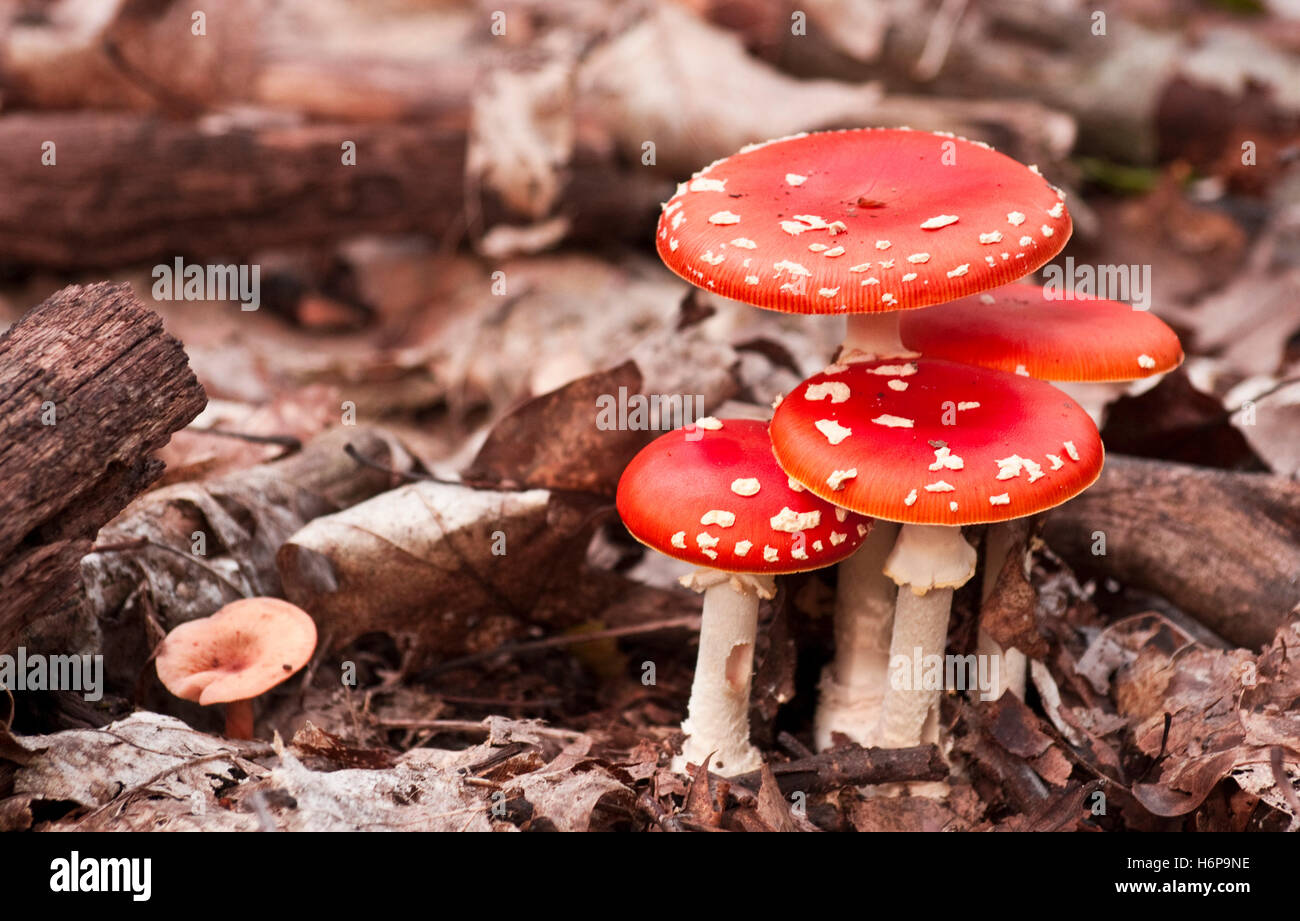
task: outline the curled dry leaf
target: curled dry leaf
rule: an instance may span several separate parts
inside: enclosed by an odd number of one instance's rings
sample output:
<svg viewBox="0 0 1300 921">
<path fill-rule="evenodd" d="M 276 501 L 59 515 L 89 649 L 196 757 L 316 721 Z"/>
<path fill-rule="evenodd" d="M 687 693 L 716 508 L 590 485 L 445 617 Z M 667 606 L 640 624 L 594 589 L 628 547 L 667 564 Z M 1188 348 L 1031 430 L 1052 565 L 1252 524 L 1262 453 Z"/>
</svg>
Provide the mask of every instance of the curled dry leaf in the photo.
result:
<svg viewBox="0 0 1300 921">
<path fill-rule="evenodd" d="M 584 559 L 591 518 L 589 512 L 542 489 L 519 492 L 480 490 L 457 484 L 419 482 L 382 494 L 342 512 L 315 519 L 285 541 L 277 557 L 285 596 L 311 613 L 330 646 L 337 649 L 369 631 L 396 637 L 419 661 L 432 651 L 445 658 L 494 648 L 532 622 L 569 626 L 583 619 L 579 605 L 568 603 Z"/>
<path fill-rule="evenodd" d="M 1163 816 L 1181 815 L 1196 809 L 1224 777 L 1240 775 L 1261 792 L 1274 787 L 1269 769 L 1272 748 L 1280 747 L 1284 753 L 1282 769 L 1292 776 L 1300 774 L 1300 717 L 1293 705 L 1300 692 L 1300 668 L 1293 651 L 1300 638 L 1300 623 L 1294 620 L 1279 628 L 1273 642 L 1257 656 L 1245 649 L 1220 650 L 1188 645 L 1172 650 L 1143 642 L 1136 658 L 1117 678 L 1116 696 L 1142 752 L 1153 758 L 1163 753 L 1157 780 L 1134 784 L 1133 793 L 1150 811 Z M 1274 789 L 1271 804 L 1295 817 L 1283 793 Z M 1170 717 L 1166 739 L 1165 713 Z"/>
</svg>

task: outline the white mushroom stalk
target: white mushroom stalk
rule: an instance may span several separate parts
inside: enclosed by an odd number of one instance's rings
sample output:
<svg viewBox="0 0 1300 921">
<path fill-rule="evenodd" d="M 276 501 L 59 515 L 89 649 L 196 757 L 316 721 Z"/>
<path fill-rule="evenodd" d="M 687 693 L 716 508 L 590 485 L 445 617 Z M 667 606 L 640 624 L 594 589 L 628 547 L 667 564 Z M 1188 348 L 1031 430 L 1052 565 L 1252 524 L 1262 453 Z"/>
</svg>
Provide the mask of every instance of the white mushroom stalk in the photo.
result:
<svg viewBox="0 0 1300 921">
<path fill-rule="evenodd" d="M 897 538 L 899 525 L 877 519 L 865 541 L 856 553 L 838 566 L 834 627 L 835 657 L 822 673 L 819 701 L 814 723 L 814 741 L 820 751 L 831 747 L 833 733 L 840 733 L 862 745 L 872 744 L 888 679 L 890 642 L 898 587 L 883 572 L 886 560 Z"/>
<path fill-rule="evenodd" d="M 846 319 L 846 332 L 842 343 L 841 358 L 845 358 L 855 352 L 868 356 L 883 358 L 902 356 L 915 357 L 917 353 L 906 348 L 900 339 L 900 311 L 891 311 L 882 313 L 869 313 L 851 314 Z"/>
<path fill-rule="evenodd" d="M 976 564 L 976 550 L 962 537 L 960 527 L 905 524 L 885 564 L 885 572 L 899 587 L 890 652 L 890 680 L 885 693 L 877 736 L 879 745 L 892 748 L 907 747 L 938 740 L 937 707 L 941 690 L 916 686 L 915 676 L 932 656 L 944 656 L 953 591 L 973 577 Z"/>
<path fill-rule="evenodd" d="M 771 576 L 727 573 L 699 568 L 680 580 L 684 586 L 704 593 L 698 655 L 686 721 L 682 725 L 687 735 L 682 752 L 673 763 L 673 769 L 684 773 L 687 763 L 702 764 L 713 754 L 712 769 L 729 777 L 760 768 L 762 760 L 758 749 L 750 743 L 748 714 L 759 600 L 775 597 L 775 583 Z"/>
</svg>

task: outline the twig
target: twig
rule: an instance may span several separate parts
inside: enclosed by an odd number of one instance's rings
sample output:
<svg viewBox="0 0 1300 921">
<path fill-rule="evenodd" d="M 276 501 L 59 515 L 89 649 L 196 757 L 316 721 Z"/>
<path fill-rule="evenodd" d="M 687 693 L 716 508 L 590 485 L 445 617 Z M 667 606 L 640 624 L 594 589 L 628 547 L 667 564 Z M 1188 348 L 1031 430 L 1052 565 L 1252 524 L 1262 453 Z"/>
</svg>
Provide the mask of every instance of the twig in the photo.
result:
<svg viewBox="0 0 1300 921">
<path fill-rule="evenodd" d="M 228 587 L 240 598 L 247 598 L 247 591 L 236 585 L 219 572 L 189 553 L 145 537 L 141 537 L 130 540 L 109 544 L 92 546 L 87 553 L 110 553 L 131 552 L 147 548 L 160 549 L 176 555 L 201 568 Z"/>
<path fill-rule="evenodd" d="M 533 652 L 581 644 L 594 641 L 655 632 L 671 629 L 685 629 L 695 632 L 699 630 L 701 617 L 697 615 L 687 615 L 644 624 L 627 626 L 579 634 L 573 634 L 507 645 L 451 660 L 432 667 L 419 674 L 416 678 L 425 679 L 451 670 L 502 656 L 510 657 Z"/>
<path fill-rule="evenodd" d="M 937 781 L 948 777 L 948 769 L 936 745 L 927 745 L 901 749 L 864 748 L 857 746 L 834 749 L 783 764 L 771 765 L 771 769 L 783 793 L 788 794 L 798 790 L 806 793 L 822 793 L 845 787 L 900 781 Z M 761 787 L 761 771 L 755 770 L 729 779 L 734 787 L 744 787 L 756 792 Z"/>
<path fill-rule="evenodd" d="M 455 720 L 432 720 L 376 719 L 375 726 L 382 729 L 432 730 L 452 734 L 480 735 L 485 736 L 490 734 L 491 728 L 485 721 Z M 583 737 L 584 733 L 577 731 L 541 726 L 529 725 L 526 731 L 543 736 L 571 740 Z"/>
</svg>

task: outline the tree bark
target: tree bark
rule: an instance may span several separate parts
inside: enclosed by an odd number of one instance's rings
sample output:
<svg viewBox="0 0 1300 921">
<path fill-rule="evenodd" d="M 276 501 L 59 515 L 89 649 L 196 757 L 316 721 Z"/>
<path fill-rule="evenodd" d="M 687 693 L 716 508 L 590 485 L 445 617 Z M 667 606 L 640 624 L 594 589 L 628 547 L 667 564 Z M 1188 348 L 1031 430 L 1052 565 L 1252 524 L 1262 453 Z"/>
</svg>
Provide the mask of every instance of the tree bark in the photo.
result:
<svg viewBox="0 0 1300 921">
<path fill-rule="evenodd" d="M 161 318 L 144 307 L 126 285 L 102 284 L 66 287 L 29 312 L 0 337 L 0 651 L 10 648 L 24 626 L 55 611 L 77 585 L 78 562 L 98 530 L 160 474 L 164 465 L 152 454 L 200 412 L 207 401 L 179 342 L 163 331 Z"/>
<path fill-rule="evenodd" d="M 1079 571 L 1107 576 L 1163 596 L 1230 641 L 1255 649 L 1270 642 L 1278 627 L 1300 602 L 1300 483 L 1270 474 L 1231 472 L 1111 455 L 1097 484 L 1050 513 L 1043 534 L 1049 545 Z"/>
</svg>

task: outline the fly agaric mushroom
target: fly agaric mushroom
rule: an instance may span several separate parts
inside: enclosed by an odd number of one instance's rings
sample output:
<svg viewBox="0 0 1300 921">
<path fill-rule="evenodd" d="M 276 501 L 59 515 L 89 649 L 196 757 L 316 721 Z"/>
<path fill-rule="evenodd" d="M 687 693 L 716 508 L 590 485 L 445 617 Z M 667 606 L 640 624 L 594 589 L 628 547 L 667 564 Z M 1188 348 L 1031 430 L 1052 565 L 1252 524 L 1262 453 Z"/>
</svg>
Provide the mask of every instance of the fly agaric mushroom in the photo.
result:
<svg viewBox="0 0 1300 921">
<path fill-rule="evenodd" d="M 906 361 L 859 361 L 830 367 L 800 384 L 777 408 L 769 430 L 779 466 L 810 491 L 847 509 L 903 525 L 883 570 L 899 587 L 890 652 L 891 666 L 942 657 L 953 590 L 964 584 L 975 571 L 975 552 L 961 535 L 961 526 L 1020 518 L 1059 505 L 1094 482 L 1102 469 L 1103 449 L 1095 424 L 1079 405 L 1048 383 L 993 370 L 930 359 Z M 840 730 L 861 743 L 903 747 L 937 736 L 937 722 L 932 718 L 939 691 L 899 686 L 891 680 L 876 725 L 845 726 Z M 841 398 L 832 403 L 819 396 L 833 386 Z M 837 474 L 849 467 L 865 473 L 845 480 Z"/>
<path fill-rule="evenodd" d="M 1105 382 L 1134 380 L 1170 371 L 1183 362 L 1183 351 L 1176 333 L 1158 317 L 1121 302 L 1075 294 L 1064 300 L 1037 284 L 1017 283 L 903 315 L 900 327 L 902 343 L 925 356 L 1003 370 L 1049 381 L 1078 382 Z"/>
<path fill-rule="evenodd" d="M 1072 223 L 1061 192 L 1030 168 L 984 145 L 948 134 L 898 129 L 860 129 L 803 134 L 752 145 L 699 171 L 664 205 L 657 229 L 657 250 L 668 267 L 694 286 L 759 307 L 790 313 L 846 316 L 848 324 L 840 355 L 916 358 L 899 337 L 900 312 L 973 295 L 1028 275 L 1057 255 L 1072 233 Z M 840 566 L 836 607 L 836 657 L 824 674 L 815 731 L 819 747 L 828 747 L 832 731 L 870 722 L 888 668 L 884 637 L 890 634 L 894 605 L 893 584 L 880 573 L 898 529 L 879 522 L 863 549 Z M 875 677 L 866 663 L 875 652 Z"/>
<path fill-rule="evenodd" d="M 694 431 L 676 430 L 662 435 L 637 454 L 622 474 L 617 491 L 617 510 L 634 538 L 663 554 L 700 567 L 680 580 L 684 586 L 704 594 L 698 657 L 684 731 L 687 737 L 676 767 L 702 763 L 714 752 L 718 772 L 730 776 L 758 768 L 762 760 L 749 739 L 748 711 L 759 599 L 774 597 L 774 575 L 813 570 L 839 561 L 855 551 L 869 532 L 870 520 L 833 506 L 793 483 L 775 462 L 765 422 L 754 420 L 717 420 L 707 416 L 696 423 Z"/>
<path fill-rule="evenodd" d="M 173 695 L 205 705 L 226 703 L 226 737 L 241 739 L 253 738 L 254 718 L 251 700 L 287 679 L 308 662 L 316 646 L 317 633 L 314 621 L 305 611 L 285 601 L 265 596 L 231 602 L 210 616 L 183 623 L 169 633 L 159 648 L 155 665 L 160 681 Z"/>
<path fill-rule="evenodd" d="M 903 315 L 900 326 L 902 342 L 926 356 L 993 368 L 1050 381 L 1093 383 L 1135 380 L 1168 372 L 1181 364 L 1184 356 L 1177 334 L 1158 317 L 1121 302 L 1072 293 L 1068 300 L 1037 284 L 1018 283 Z M 979 636 L 979 653 L 1003 658 L 998 671 L 1003 687 L 1024 698 L 1027 662 L 1023 654 L 1013 649 L 1004 650 L 981 629 Z M 990 597 L 1012 544 L 1007 529 L 995 526 L 986 533 L 983 597 Z"/>
</svg>

